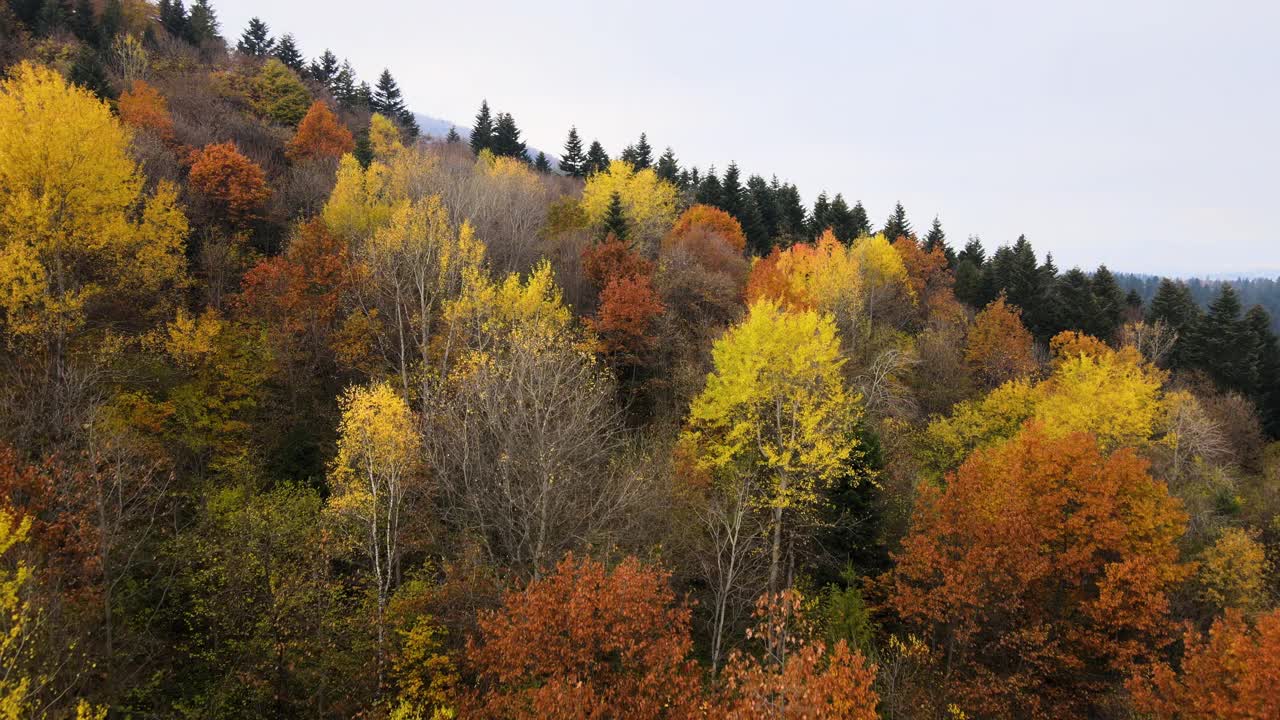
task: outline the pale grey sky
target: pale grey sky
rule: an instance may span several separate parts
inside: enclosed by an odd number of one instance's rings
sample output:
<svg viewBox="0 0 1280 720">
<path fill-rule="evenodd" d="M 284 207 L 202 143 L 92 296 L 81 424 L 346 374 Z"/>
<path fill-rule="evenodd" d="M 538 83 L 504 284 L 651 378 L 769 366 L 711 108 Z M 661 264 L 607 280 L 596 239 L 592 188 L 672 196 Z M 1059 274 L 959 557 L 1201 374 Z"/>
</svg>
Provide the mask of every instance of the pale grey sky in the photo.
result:
<svg viewBox="0 0 1280 720">
<path fill-rule="evenodd" d="M 877 224 L 900 199 L 918 230 L 939 216 L 954 246 L 976 233 L 990 250 L 1025 233 L 1039 252 L 1052 251 L 1060 268 L 1104 262 L 1114 270 L 1191 274 L 1280 270 L 1280 1 L 1255 1 L 889 2 L 540 0 L 532 2 L 450 2 L 214 0 L 224 35 L 233 43 L 252 14 L 268 22 L 274 34 L 292 31 L 308 58 L 329 47 L 372 82 L 384 65 L 392 70 L 413 110 L 468 125 L 483 97 L 497 110 L 513 113 L 529 144 L 558 151 L 571 123 L 615 154 L 644 130 L 657 150 L 671 144 L 683 164 L 723 168 L 733 160 L 747 173 L 776 174 L 797 184 L 808 203 L 822 190 L 862 201 Z"/>
</svg>

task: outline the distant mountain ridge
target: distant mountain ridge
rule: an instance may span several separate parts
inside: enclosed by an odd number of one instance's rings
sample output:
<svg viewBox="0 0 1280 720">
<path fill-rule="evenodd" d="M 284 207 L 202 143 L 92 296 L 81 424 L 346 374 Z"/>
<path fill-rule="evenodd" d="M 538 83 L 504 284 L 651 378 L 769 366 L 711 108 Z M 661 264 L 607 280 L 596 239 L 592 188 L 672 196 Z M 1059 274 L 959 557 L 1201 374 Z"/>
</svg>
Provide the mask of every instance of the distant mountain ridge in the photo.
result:
<svg viewBox="0 0 1280 720">
<path fill-rule="evenodd" d="M 450 129 L 455 129 L 463 142 L 470 142 L 470 128 L 445 119 L 415 112 L 414 115 L 423 137 L 429 139 L 443 141 L 448 135 Z M 545 153 L 553 169 L 558 167 L 559 156 L 541 149 L 530 146 L 527 148 L 530 161 L 532 161 L 540 151 Z"/>
</svg>

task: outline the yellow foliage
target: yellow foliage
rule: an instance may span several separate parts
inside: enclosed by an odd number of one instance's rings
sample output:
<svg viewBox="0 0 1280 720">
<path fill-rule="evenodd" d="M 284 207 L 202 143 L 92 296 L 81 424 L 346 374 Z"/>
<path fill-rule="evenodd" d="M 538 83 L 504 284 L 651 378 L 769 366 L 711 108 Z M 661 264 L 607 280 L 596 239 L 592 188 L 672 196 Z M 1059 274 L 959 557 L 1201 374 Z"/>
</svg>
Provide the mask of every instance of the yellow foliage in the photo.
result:
<svg viewBox="0 0 1280 720">
<path fill-rule="evenodd" d="M 184 310 L 180 308 L 174 321 L 169 324 L 164 342 L 166 352 L 180 364 L 189 367 L 193 367 L 216 351 L 216 341 L 223 328 L 223 323 L 217 312 L 210 308 L 198 317 L 192 317 Z"/>
<path fill-rule="evenodd" d="M 144 196 L 143 179 L 128 152 L 131 133 L 114 117 L 108 107 L 89 92 L 69 84 L 52 69 L 22 63 L 0 85 L 0 283 L 1 321 L 11 340 L 20 337 L 71 332 L 83 324 L 87 301 L 105 295 L 121 300 L 146 300 L 145 307 L 163 309 L 161 290 L 178 286 L 183 280 L 183 245 L 189 226 L 177 203 L 176 189 L 163 182 L 151 198 Z"/>
<path fill-rule="evenodd" d="M 353 516 L 385 532 L 387 509 L 397 507 L 420 460 L 421 445 L 413 415 L 404 399 L 386 382 L 349 388 L 340 399 L 341 414 L 337 456 L 334 460 L 330 477 L 332 485 L 331 508 L 339 513 Z M 377 558 L 382 551 L 374 547 L 370 552 Z"/>
<path fill-rule="evenodd" d="M 377 161 L 371 163 L 368 168 L 363 168 L 353 155 L 347 154 L 340 159 L 336 183 L 322 211 L 322 217 L 329 230 L 350 241 L 362 240 L 369 237 L 389 220 L 395 203 L 393 194 L 390 190 L 390 174 L 387 166 Z"/>
<path fill-rule="evenodd" d="M 477 269 L 466 272 L 463 290 L 459 297 L 446 306 L 445 315 L 453 336 L 461 338 L 465 346 L 475 350 L 484 350 L 495 341 L 514 335 L 543 347 L 560 342 L 572 335 L 573 322 L 572 313 L 563 303 L 560 289 L 556 284 L 550 263 L 544 258 L 523 281 L 518 273 L 511 273 L 500 281 L 494 281 Z"/>
<path fill-rule="evenodd" d="M 391 121 L 383 115 L 376 113 L 370 117 L 369 139 L 375 160 L 386 163 L 395 157 L 404 147 L 401 141 L 399 131 Z"/>
<path fill-rule="evenodd" d="M 24 665 L 29 648 L 33 609 L 25 597 L 25 591 L 32 578 L 31 569 L 21 561 L 8 563 L 10 551 L 26 541 L 31 523 L 29 518 L 19 519 L 7 510 L 0 508 L 0 557 L 7 561 L 0 568 L 0 718 L 13 719 L 28 717 L 27 699 L 32 683 Z"/>
<path fill-rule="evenodd" d="M 1200 598 L 1220 610 L 1234 608 L 1246 611 L 1254 611 L 1264 609 L 1267 599 L 1267 578 L 1268 564 L 1265 547 L 1257 538 L 1257 533 L 1239 528 L 1226 528 L 1215 543 L 1203 552 L 1199 568 Z"/>
<path fill-rule="evenodd" d="M 587 181 L 581 200 L 582 207 L 591 223 L 599 226 L 606 217 L 613 193 L 618 193 L 627 219 L 631 224 L 639 238 L 646 242 L 655 242 L 662 237 L 674 222 L 676 215 L 676 188 L 671 184 L 659 178 L 652 167 L 637 171 L 626 161 L 614 160 L 606 171 L 594 174 Z"/>
<path fill-rule="evenodd" d="M 884 291 L 899 290 L 914 303 L 916 298 L 904 263 L 900 254 L 883 234 L 860 237 L 850 248 L 850 254 L 853 261 L 859 269 L 864 292 L 871 296 Z"/>
<path fill-rule="evenodd" d="M 788 312 L 768 299 L 754 302 L 746 318 L 715 343 L 713 350 L 714 369 L 702 393 L 693 401 L 682 443 L 691 449 L 700 467 L 720 477 L 749 473 L 771 483 L 767 504 L 775 509 L 806 506 L 816 501 L 815 488 L 846 472 L 848 461 L 859 449 L 853 432 L 861 414 L 858 395 L 847 391 L 843 382 L 838 334 L 831 316 L 811 310 Z"/>
</svg>

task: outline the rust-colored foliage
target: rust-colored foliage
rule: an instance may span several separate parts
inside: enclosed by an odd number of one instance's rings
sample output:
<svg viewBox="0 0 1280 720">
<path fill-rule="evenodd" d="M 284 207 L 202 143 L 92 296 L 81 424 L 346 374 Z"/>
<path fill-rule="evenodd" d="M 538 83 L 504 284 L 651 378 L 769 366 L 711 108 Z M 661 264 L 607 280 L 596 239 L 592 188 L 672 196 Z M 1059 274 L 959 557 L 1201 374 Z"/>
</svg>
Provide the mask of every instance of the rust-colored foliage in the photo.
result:
<svg viewBox="0 0 1280 720">
<path fill-rule="evenodd" d="M 173 124 L 166 101 L 156 88 L 141 80 L 135 80 L 130 88 L 121 94 L 118 101 L 118 110 L 121 120 L 132 127 L 152 131 L 164 140 L 173 140 Z"/>
<path fill-rule="evenodd" d="M 702 204 L 695 204 L 682 213 L 663 242 L 663 247 L 678 244 L 685 235 L 697 231 L 705 231 L 718 235 L 740 254 L 745 250 L 746 238 L 739 221 L 725 211 L 715 207 Z"/>
<path fill-rule="evenodd" d="M 337 158 L 354 150 L 355 144 L 351 133 L 337 118 L 324 101 L 316 100 L 311 106 L 286 148 L 286 155 L 293 161 L 326 157 Z"/>
<path fill-rule="evenodd" d="M 335 331 L 340 297 L 353 281 L 353 273 L 346 244 L 329 232 L 321 220 L 315 219 L 299 226 L 284 255 L 263 259 L 246 273 L 242 281 L 242 293 L 234 299 L 239 311 L 265 322 L 278 332 L 272 334 L 275 338 L 288 337 L 307 346 L 314 355 L 321 352 Z"/>
<path fill-rule="evenodd" d="M 908 533 L 891 577 L 890 602 L 907 625 L 930 639 L 945 657 L 949 694 L 981 717 L 1090 717 L 1091 702 L 1131 673 L 1135 666 L 1169 641 L 1168 591 L 1187 574 L 1178 560 L 1177 541 L 1185 529 L 1186 517 L 1165 486 L 1148 475 L 1146 461 L 1127 448 L 1105 456 L 1090 435 L 1078 434 L 1052 439 L 1034 424 L 1006 444 L 975 452 L 942 488 L 923 483 Z"/>
<path fill-rule="evenodd" d="M 1073 359 L 1082 355 L 1095 358 L 1110 356 L 1114 351 L 1104 342 L 1092 336 L 1072 330 L 1067 330 L 1055 335 L 1050 341 L 1050 353 L 1056 360 Z"/>
<path fill-rule="evenodd" d="M 708 272 L 724 276 L 735 286 L 741 287 L 745 282 L 750 266 L 742 251 L 734 246 L 722 233 L 716 232 L 704 226 L 694 226 L 664 244 L 663 251 L 664 256 L 670 258 L 674 253 L 683 252 L 699 266 Z"/>
<path fill-rule="evenodd" d="M 1176 671 L 1166 664 L 1158 663 L 1150 672 L 1136 675 L 1128 683 L 1138 710 L 1155 720 L 1257 720 L 1280 717 L 1280 610 L 1273 610 L 1257 618 L 1253 628 L 1239 610 L 1228 610 L 1224 617 L 1215 620 L 1206 638 L 1188 627 L 1185 637 L 1185 651 L 1180 671 Z"/>
<path fill-rule="evenodd" d="M 1032 336 L 1022 323 L 1020 309 L 1007 303 L 1003 294 L 977 315 L 969 333 L 966 351 L 966 359 L 977 377 L 989 387 L 995 387 L 1009 380 L 1030 375 L 1037 369 Z"/>
<path fill-rule="evenodd" d="M 225 213 L 230 224 L 243 227 L 256 219 L 271 193 L 262 168 L 239 152 L 233 142 L 206 145 L 202 150 L 192 152 L 188 181 L 191 188 L 212 202 Z"/>
<path fill-rule="evenodd" d="M 803 310 L 814 309 L 817 301 L 802 284 L 793 282 L 787 267 L 788 260 L 798 266 L 809 266 L 818 253 L 814 244 L 799 243 L 784 250 L 775 246 L 771 253 L 754 264 L 748 277 L 744 294 L 748 306 L 760 299 L 774 299 L 779 305 L 792 310 Z"/>
<path fill-rule="evenodd" d="M 532 581 L 525 590 L 506 593 L 501 609 L 481 616 L 479 639 L 468 644 L 467 658 L 478 679 L 478 691 L 463 708 L 462 717 L 563 720 L 627 717 L 636 720 L 689 717 L 699 691 L 699 671 L 690 658 L 690 610 L 677 604 L 668 583 L 669 574 L 630 557 L 611 570 L 595 560 L 567 556 L 550 575 Z"/>
<path fill-rule="evenodd" d="M 601 340 L 602 351 L 607 354 L 619 354 L 629 357 L 636 357 L 652 348 L 654 340 L 652 329 L 654 319 L 665 310 L 647 275 L 635 275 L 627 277 L 616 277 L 600 292 L 600 303 L 597 317 L 592 323 Z"/>
<path fill-rule="evenodd" d="M 919 302 L 919 307 L 926 317 L 949 323 L 963 317 L 963 309 L 953 294 L 954 277 L 950 271 L 946 256 L 941 247 L 936 247 L 930 252 L 925 251 L 914 237 L 900 236 L 892 245 L 901 257 L 907 272 L 909 283 Z"/>
<path fill-rule="evenodd" d="M 627 243 L 610 234 L 604 241 L 585 248 L 582 252 L 582 264 L 584 272 L 588 278 L 598 289 L 604 290 L 614 279 L 650 275 L 653 271 L 653 263 L 632 250 Z"/>
</svg>

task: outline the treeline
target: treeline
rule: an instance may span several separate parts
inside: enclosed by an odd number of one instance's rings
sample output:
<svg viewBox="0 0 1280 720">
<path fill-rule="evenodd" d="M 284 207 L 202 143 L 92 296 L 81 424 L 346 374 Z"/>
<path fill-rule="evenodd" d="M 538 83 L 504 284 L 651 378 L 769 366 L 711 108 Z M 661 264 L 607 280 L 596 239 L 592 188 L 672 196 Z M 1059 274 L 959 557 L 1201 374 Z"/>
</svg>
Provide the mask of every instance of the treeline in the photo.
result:
<svg viewBox="0 0 1280 720">
<path fill-rule="evenodd" d="M 900 205 L 878 226 L 837 193 L 806 208 L 792 183 L 687 167 L 642 136 L 614 158 L 572 129 L 559 166 L 530 155 L 514 118 L 483 103 L 470 140 L 418 138 L 393 80 L 365 86 L 329 51 L 306 63 L 296 41 L 255 21 L 228 44 L 208 4 L 13 0 L 0 7 L 4 76 L 0 83 L 0 716 L 47 718 L 951 718 L 1254 718 L 1280 715 L 1270 679 L 1280 672 L 1280 446 L 1274 442 L 1280 352 L 1267 314 L 1223 287 L 1203 312 L 1187 286 L 1167 282 L 1145 303 L 1105 269 L 1060 271 L 1024 238 L 990 252 L 975 238 L 953 248 L 939 220 L 915 229 Z"/>
</svg>

